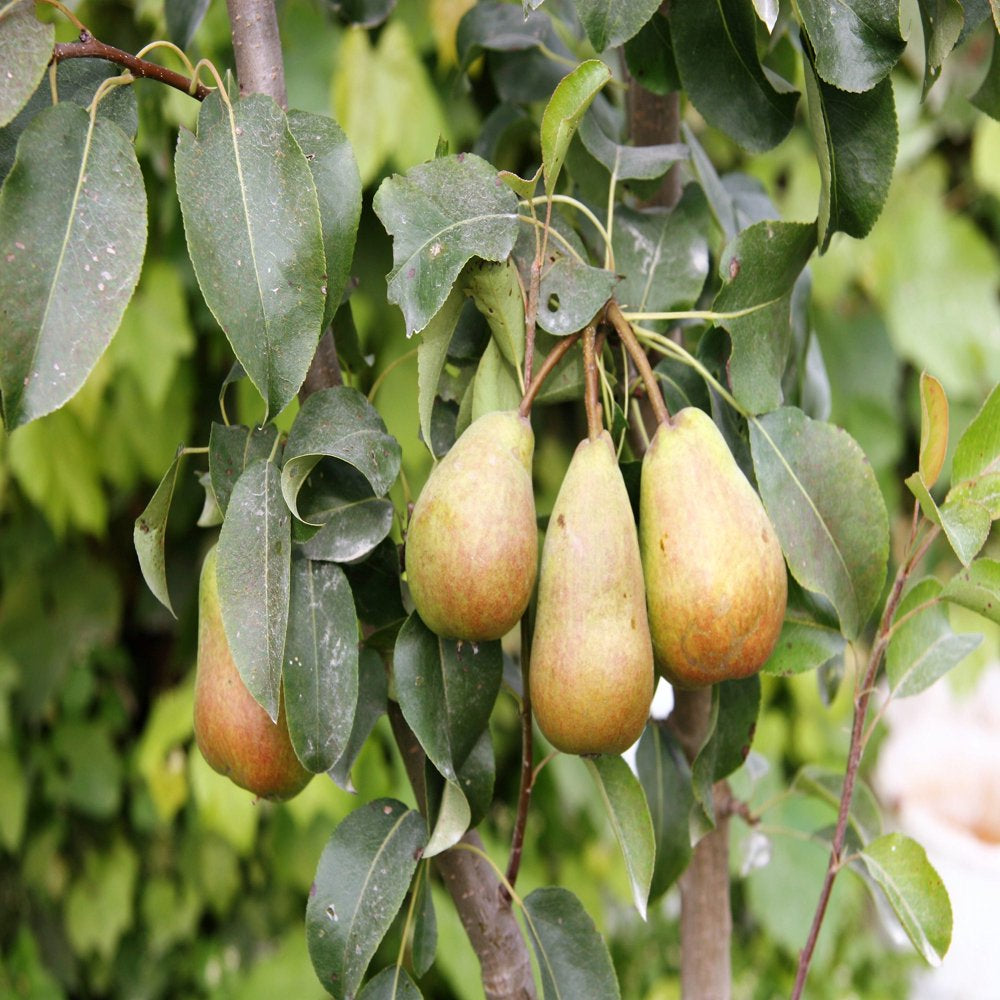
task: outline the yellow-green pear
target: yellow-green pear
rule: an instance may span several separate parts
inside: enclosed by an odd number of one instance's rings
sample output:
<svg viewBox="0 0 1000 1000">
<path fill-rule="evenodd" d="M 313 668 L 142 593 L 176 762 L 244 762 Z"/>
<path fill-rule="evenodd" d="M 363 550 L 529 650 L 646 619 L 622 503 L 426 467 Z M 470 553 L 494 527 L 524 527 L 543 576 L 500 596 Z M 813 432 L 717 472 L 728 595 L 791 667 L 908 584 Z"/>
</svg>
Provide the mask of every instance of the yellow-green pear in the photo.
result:
<svg viewBox="0 0 1000 1000">
<path fill-rule="evenodd" d="M 647 720 L 654 687 L 654 671 L 635 521 L 610 437 L 605 430 L 599 437 L 581 442 L 573 456 L 554 505 L 543 546 L 536 619 L 529 671 L 532 709 L 541 731 L 558 750 L 578 754 L 621 753 L 638 739 Z"/>
<path fill-rule="evenodd" d="M 660 424 L 644 457 L 641 482 L 639 530 L 651 633 L 657 666 L 668 680 L 681 687 L 699 687 L 756 673 L 769 656 L 779 636 L 786 609 L 787 589 L 785 566 L 778 540 L 758 495 L 739 468 L 718 428 L 706 412 L 690 406 L 677 412 L 670 423 Z"/>
<path fill-rule="evenodd" d="M 475 641 L 499 639 L 517 624 L 529 602 L 536 578 L 538 542 L 531 471 L 534 443 L 530 422 L 515 411 L 497 411 L 483 415 L 471 424 L 432 471 L 414 507 L 406 536 L 405 563 L 410 592 L 420 617 L 432 631 L 445 638 Z"/>
<path fill-rule="evenodd" d="M 194 728 L 197 745 L 208 763 L 217 772 L 228 777 L 236 784 L 262 798 L 280 800 L 291 798 L 304 788 L 313 775 L 302 766 L 291 744 L 282 699 L 276 724 L 256 701 L 244 685 L 232 656 L 224 628 L 218 598 L 217 573 L 217 550 L 214 546 L 205 557 L 200 580 L 198 648 L 194 708 Z"/>
</svg>

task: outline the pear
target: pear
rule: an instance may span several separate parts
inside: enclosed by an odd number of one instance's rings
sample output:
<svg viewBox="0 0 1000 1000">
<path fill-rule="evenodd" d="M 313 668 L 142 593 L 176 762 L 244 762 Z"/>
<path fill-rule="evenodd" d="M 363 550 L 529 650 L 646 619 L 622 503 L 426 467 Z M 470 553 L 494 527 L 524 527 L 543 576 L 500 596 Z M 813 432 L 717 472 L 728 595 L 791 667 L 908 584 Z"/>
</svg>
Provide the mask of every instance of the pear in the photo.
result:
<svg viewBox="0 0 1000 1000">
<path fill-rule="evenodd" d="M 621 753 L 639 738 L 647 719 L 654 688 L 654 668 L 646 610 L 641 564 L 634 518 L 610 437 L 606 431 L 580 443 L 573 456 L 552 511 L 543 547 L 536 618 L 529 673 L 532 708 L 540 729 L 557 749 L 576 754 Z"/>
<path fill-rule="evenodd" d="M 217 772 L 228 777 L 236 784 L 262 798 L 280 800 L 291 798 L 304 788 L 313 775 L 300 764 L 291 743 L 282 699 L 276 724 L 244 685 L 232 656 L 224 628 L 219 604 L 216 568 L 218 551 L 214 546 L 205 557 L 200 580 L 198 649 L 194 705 L 194 729 L 197 744 L 207 762 Z"/>
<path fill-rule="evenodd" d="M 536 578 L 538 542 L 531 471 L 534 440 L 529 420 L 514 411 L 495 411 L 475 419 L 431 473 L 413 509 L 406 538 L 405 561 L 409 588 L 419 616 L 434 633 L 449 639 L 481 641 L 501 638 L 519 621 L 530 599 Z"/>
<path fill-rule="evenodd" d="M 742 678 L 757 672 L 769 656 L 779 636 L 786 608 L 787 584 L 783 554 L 761 500 L 736 463 L 718 428 L 706 412 L 690 406 L 677 412 L 670 423 L 660 424 L 644 457 L 641 482 L 639 530 L 651 634 L 658 668 L 670 682 L 682 687 L 699 687 L 730 679 Z"/>
</svg>

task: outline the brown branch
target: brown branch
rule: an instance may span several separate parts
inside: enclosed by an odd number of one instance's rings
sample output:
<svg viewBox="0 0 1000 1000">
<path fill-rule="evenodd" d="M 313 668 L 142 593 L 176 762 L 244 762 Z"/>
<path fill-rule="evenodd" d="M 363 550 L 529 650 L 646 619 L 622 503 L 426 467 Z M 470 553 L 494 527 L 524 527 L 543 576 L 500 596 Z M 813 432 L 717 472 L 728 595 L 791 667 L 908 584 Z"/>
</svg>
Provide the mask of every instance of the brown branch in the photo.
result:
<svg viewBox="0 0 1000 1000">
<path fill-rule="evenodd" d="M 647 357 L 638 342 L 628 321 L 626 320 L 616 302 L 612 300 L 607 307 L 606 316 L 618 334 L 642 378 L 646 388 L 646 393 L 658 422 L 662 424 L 670 424 L 670 416 L 654 373 Z"/>
<path fill-rule="evenodd" d="M 281 47 L 274 0 L 227 0 L 240 94 L 264 93 L 270 96 L 283 108 L 287 108 L 287 99 Z"/>
<path fill-rule="evenodd" d="M 535 1000 L 535 987 L 529 954 L 509 900 L 502 891 L 500 882 L 488 861 L 473 851 L 451 849 L 433 858 L 436 868 L 451 896 L 471 944 L 480 962 L 483 987 L 487 1000 Z M 419 801 L 424 800 L 424 753 L 396 703 L 390 701 L 388 713 L 393 733 L 400 750 L 410 782 Z M 483 843 L 475 830 L 469 830 L 461 840 L 483 851 Z"/>
<path fill-rule="evenodd" d="M 55 43 L 51 62 L 57 63 L 72 59 L 83 58 L 98 58 L 123 66 L 136 77 L 156 80 L 181 91 L 202 102 L 212 92 L 210 88 L 181 74 L 97 40 L 87 30 L 81 30 L 79 42 Z"/>
<path fill-rule="evenodd" d="M 583 336 L 583 344 L 585 383 L 585 407 L 589 440 L 594 441 L 600 437 L 603 430 L 602 409 L 598 394 L 598 376 L 595 352 L 596 331 L 594 326 L 590 325 L 585 330 Z"/>
<path fill-rule="evenodd" d="M 507 882 L 511 887 L 515 886 L 521 859 L 528 812 L 534 779 L 533 758 L 533 733 L 530 694 L 530 647 L 531 635 L 527 613 L 522 617 L 520 627 L 521 649 L 521 664 L 523 691 L 520 714 L 522 740 L 521 779 L 516 818 L 506 876 Z M 509 893 L 505 885 L 501 890 L 505 897 L 509 899 Z"/>
<path fill-rule="evenodd" d="M 583 333 L 577 332 L 560 340 L 546 357 L 543 365 L 530 384 L 519 407 L 519 415 L 529 417 L 534 400 L 547 378 L 555 367 L 568 351 L 581 337 Z"/>
</svg>

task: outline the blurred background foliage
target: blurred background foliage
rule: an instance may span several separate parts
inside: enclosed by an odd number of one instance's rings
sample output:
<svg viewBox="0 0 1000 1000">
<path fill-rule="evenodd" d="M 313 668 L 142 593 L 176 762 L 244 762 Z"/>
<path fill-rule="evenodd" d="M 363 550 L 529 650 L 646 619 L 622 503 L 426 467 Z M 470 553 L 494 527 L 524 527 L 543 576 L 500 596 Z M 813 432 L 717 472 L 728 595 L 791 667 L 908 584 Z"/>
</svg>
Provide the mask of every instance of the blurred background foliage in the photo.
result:
<svg viewBox="0 0 1000 1000">
<path fill-rule="evenodd" d="M 255 802 L 208 768 L 192 744 L 196 574 L 215 533 L 196 528 L 202 499 L 194 473 L 185 477 L 171 516 L 168 555 L 178 621 L 173 621 L 143 585 L 132 547 L 132 525 L 180 443 L 204 445 L 232 357 L 200 297 L 188 259 L 171 173 L 177 127 L 193 127 L 198 105 L 176 92 L 140 81 L 138 149 L 150 200 L 150 239 L 142 280 L 118 335 L 81 393 L 61 410 L 0 439 L 0 997 L 321 997 L 306 951 L 302 917 L 315 863 L 332 828 L 357 804 L 384 795 L 412 798 L 383 718 L 354 770 L 355 798 L 320 777 L 288 805 Z M 829 378 L 816 383 L 834 419 L 859 441 L 871 460 L 890 508 L 904 521 L 909 506 L 900 482 L 913 467 L 919 420 L 915 378 L 924 367 L 942 380 L 952 404 L 953 442 L 1000 375 L 1000 126 L 967 103 L 985 71 L 989 36 L 975 33 L 947 62 L 941 77 L 922 104 L 923 50 L 914 6 L 907 55 L 893 76 L 902 138 L 890 199 L 870 238 L 861 242 L 840 236 L 812 267 L 812 317 Z M 402 445 L 408 494 L 396 486 L 397 509 L 419 490 L 430 463 L 416 430 L 416 363 L 399 312 L 384 299 L 391 244 L 369 208 L 380 178 L 431 158 L 441 138 L 453 151 L 473 146 L 496 97 L 475 65 L 468 83 L 456 67 L 454 28 L 472 0 L 402 0 L 378 30 L 344 26 L 324 0 L 285 0 L 279 4 L 290 106 L 336 116 L 352 141 L 366 188 L 351 307 L 365 361 L 354 381 L 366 392 L 379 380 L 375 402 Z M 543 771 L 535 789 L 522 876 L 524 892 L 552 881 L 572 887 L 607 935 L 626 999 L 679 997 L 676 889 L 641 924 L 631 907 L 625 873 L 601 805 L 578 760 L 560 756 Z M 754 834 L 734 821 L 734 996 L 753 999 L 787 995 L 827 856 L 806 834 L 831 822 L 832 810 L 805 798 L 784 798 Z M 851 686 L 811 675 L 766 679 L 752 762 L 737 775 L 736 787 L 757 806 L 779 794 L 802 763 L 843 769 Z M 902 997 L 912 959 L 882 930 L 860 881 L 840 878 L 819 946 L 811 997 Z M 775 151 L 749 158 L 687 108 L 685 113 L 721 172 L 743 171 L 759 183 L 789 221 L 814 219 L 820 179 L 804 120 Z M 99 38 L 131 51 L 167 33 L 163 0 L 93 1 L 74 8 Z M 513 822 L 519 750 L 517 708 L 502 695 L 492 723 L 499 775 L 496 803 L 482 830 L 488 848 L 503 858 Z M 435 887 L 441 947 L 425 996 L 481 997 L 477 964 L 444 893 Z M 548 410 L 535 461 L 540 512 L 549 509 L 579 430 L 579 417 L 571 408 Z M 187 51 L 233 66 L 225 4 L 214 0 Z M 495 155 L 500 166 L 528 165 L 538 158 L 528 131 L 514 129 Z M 246 424 L 261 413 L 246 381 L 231 389 L 228 406 Z M 995 631 L 953 679 L 961 683 L 1000 654 Z M 394 960 L 399 930 L 383 943 L 383 958 Z"/>
</svg>

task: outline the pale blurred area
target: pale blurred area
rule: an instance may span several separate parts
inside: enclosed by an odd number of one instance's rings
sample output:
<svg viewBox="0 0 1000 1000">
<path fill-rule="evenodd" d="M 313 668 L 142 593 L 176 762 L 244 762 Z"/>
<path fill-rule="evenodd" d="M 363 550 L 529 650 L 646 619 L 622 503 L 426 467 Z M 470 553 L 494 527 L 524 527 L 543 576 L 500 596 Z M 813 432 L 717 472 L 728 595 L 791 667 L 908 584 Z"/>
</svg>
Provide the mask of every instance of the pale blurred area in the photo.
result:
<svg viewBox="0 0 1000 1000">
<path fill-rule="evenodd" d="M 1000 995 L 1000 665 L 999 661 L 982 670 L 972 687 L 957 689 L 947 678 L 915 697 L 898 700 L 887 711 L 885 721 L 889 734 L 879 753 L 874 785 L 886 811 L 886 828 L 896 828 L 917 840 L 942 878 L 950 896 L 954 920 L 952 944 L 940 968 L 919 970 L 915 975 L 911 1000 L 996 1000 Z"/>
</svg>

